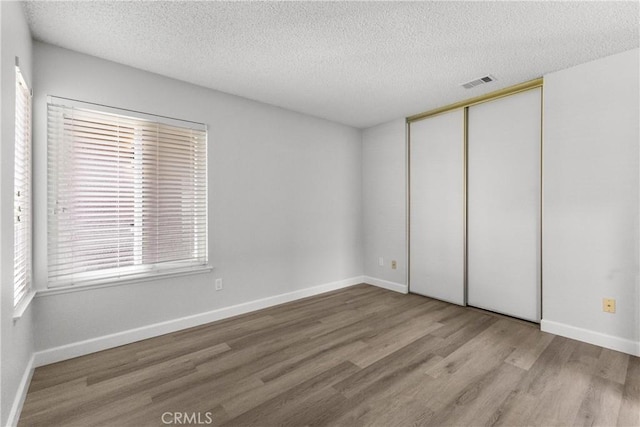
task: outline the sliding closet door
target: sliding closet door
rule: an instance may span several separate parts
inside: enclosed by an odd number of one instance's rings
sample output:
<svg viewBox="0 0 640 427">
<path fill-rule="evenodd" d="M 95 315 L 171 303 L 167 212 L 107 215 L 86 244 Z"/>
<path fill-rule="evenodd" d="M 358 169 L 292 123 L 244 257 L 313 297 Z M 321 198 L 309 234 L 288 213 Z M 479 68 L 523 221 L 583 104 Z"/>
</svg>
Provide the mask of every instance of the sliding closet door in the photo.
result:
<svg viewBox="0 0 640 427">
<path fill-rule="evenodd" d="M 470 107 L 468 113 L 468 304 L 474 306 L 533 321 L 540 321 L 540 227 L 541 89 L 538 88 Z"/>
<path fill-rule="evenodd" d="M 464 111 L 460 109 L 411 123 L 410 128 L 410 269 L 409 286 L 411 292 L 459 304 L 464 304 Z"/>
</svg>

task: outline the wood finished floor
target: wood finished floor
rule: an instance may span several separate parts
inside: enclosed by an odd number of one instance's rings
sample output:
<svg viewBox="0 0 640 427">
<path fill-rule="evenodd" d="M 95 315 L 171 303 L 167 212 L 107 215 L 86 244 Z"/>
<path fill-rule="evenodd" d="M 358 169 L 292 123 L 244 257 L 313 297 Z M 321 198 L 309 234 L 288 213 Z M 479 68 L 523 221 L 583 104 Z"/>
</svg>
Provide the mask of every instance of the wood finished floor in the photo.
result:
<svg viewBox="0 0 640 427">
<path fill-rule="evenodd" d="M 296 426 L 341 425 L 347 426 L 470 425 L 564 425 L 640 426 L 640 358 L 541 332 L 536 325 L 415 295 L 403 295 L 364 284 L 39 368 L 34 373 L 19 426 L 128 426 L 163 425 L 163 412 L 200 413 L 200 422 L 232 426 Z"/>
</svg>

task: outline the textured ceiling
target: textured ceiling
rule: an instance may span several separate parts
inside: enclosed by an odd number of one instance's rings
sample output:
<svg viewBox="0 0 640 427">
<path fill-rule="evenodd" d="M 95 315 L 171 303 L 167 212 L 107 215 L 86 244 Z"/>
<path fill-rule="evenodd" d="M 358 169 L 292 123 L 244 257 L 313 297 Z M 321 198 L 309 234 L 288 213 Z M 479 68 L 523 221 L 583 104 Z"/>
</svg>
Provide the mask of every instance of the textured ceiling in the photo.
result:
<svg viewBox="0 0 640 427">
<path fill-rule="evenodd" d="M 546 73 L 639 46 L 639 2 L 154 2 L 69 2 L 26 2 L 25 9 L 33 36 L 38 40 L 218 90 L 362 128 L 448 104 L 538 77 Z M 460 87 L 461 83 L 487 74 L 495 75 L 497 82 L 467 90 Z"/>
</svg>

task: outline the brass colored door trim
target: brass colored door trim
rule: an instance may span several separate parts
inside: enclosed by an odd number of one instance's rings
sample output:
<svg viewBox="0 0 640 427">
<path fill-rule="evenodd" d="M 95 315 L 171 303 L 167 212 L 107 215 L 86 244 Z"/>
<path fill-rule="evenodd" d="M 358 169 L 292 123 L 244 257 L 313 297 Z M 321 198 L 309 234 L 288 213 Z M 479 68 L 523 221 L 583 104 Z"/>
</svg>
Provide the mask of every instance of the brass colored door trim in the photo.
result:
<svg viewBox="0 0 640 427">
<path fill-rule="evenodd" d="M 543 77 L 526 82 L 522 83 L 472 98 L 414 115 L 410 116 L 406 118 L 407 123 L 418 121 L 425 118 L 460 108 L 464 108 L 481 103 L 518 93 L 524 91 L 543 86 Z"/>
</svg>

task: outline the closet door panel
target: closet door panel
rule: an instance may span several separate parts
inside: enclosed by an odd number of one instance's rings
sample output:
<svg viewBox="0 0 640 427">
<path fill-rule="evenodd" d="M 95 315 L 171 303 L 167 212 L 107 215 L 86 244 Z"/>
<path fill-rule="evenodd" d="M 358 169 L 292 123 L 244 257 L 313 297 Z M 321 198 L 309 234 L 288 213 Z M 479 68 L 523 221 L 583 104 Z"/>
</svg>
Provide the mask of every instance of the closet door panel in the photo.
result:
<svg viewBox="0 0 640 427">
<path fill-rule="evenodd" d="M 469 107 L 468 116 L 468 304 L 478 307 L 533 321 L 540 321 L 540 198 L 541 90 L 538 88 L 474 106 Z"/>
<path fill-rule="evenodd" d="M 464 110 L 458 110 L 414 122 L 410 126 L 410 267 L 409 286 L 410 292 L 432 297 L 454 303 L 464 305 L 464 118 Z"/>
</svg>

